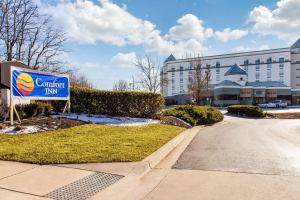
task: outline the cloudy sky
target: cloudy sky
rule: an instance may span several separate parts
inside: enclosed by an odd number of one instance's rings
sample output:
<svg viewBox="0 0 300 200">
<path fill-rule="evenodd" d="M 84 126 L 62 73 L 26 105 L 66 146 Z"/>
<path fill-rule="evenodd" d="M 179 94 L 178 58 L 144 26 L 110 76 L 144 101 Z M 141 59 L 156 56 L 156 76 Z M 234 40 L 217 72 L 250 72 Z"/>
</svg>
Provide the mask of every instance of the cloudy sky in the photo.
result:
<svg viewBox="0 0 300 200">
<path fill-rule="evenodd" d="M 131 80 L 132 75 L 137 76 L 137 70 L 132 63 L 137 57 L 142 57 L 145 53 L 150 54 L 157 60 L 162 61 L 171 53 L 180 58 L 196 54 L 208 55 L 275 48 L 287 47 L 300 38 L 300 0 L 254 0 L 248 1 L 232 0 L 114 0 L 39 0 L 41 10 L 53 17 L 54 23 L 62 27 L 70 39 L 65 47 L 70 51 L 64 56 L 71 66 L 78 68 L 80 73 L 84 73 L 97 88 L 106 89 L 111 89 L 114 82 L 120 79 Z"/>
</svg>

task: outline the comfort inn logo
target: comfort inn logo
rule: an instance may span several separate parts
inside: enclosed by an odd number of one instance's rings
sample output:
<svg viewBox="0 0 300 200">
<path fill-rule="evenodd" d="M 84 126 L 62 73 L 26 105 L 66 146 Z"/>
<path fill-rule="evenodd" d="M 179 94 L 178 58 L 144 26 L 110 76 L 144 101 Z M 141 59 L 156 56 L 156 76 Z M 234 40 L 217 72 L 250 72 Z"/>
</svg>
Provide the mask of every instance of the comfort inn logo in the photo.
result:
<svg viewBox="0 0 300 200">
<path fill-rule="evenodd" d="M 27 96 L 25 95 L 29 95 L 33 92 L 34 88 L 34 82 L 32 78 L 29 74 L 25 73 L 20 73 L 22 74 L 19 74 L 16 80 L 16 82 L 17 88 L 22 95 Z"/>
</svg>

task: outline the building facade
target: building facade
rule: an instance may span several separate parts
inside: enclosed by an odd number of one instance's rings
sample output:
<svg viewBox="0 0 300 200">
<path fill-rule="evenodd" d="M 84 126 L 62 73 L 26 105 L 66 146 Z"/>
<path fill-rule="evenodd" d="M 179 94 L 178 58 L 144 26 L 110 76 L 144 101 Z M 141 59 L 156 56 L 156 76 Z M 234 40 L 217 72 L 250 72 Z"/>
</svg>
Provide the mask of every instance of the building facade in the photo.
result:
<svg viewBox="0 0 300 200">
<path fill-rule="evenodd" d="M 209 92 L 206 98 L 214 105 L 225 105 L 242 103 L 243 104 L 252 104 L 281 99 L 286 101 L 290 104 L 300 104 L 300 39 L 289 48 L 284 48 L 249 52 L 237 53 L 211 56 L 180 59 L 176 59 L 172 54 L 165 60 L 161 75 L 164 80 L 161 88 L 164 96 L 169 100 L 175 103 L 182 104 L 189 103 L 191 100 L 189 96 L 188 86 L 190 83 L 190 77 L 193 76 L 194 70 L 192 63 L 196 61 L 200 63 L 202 68 L 210 71 Z"/>
</svg>

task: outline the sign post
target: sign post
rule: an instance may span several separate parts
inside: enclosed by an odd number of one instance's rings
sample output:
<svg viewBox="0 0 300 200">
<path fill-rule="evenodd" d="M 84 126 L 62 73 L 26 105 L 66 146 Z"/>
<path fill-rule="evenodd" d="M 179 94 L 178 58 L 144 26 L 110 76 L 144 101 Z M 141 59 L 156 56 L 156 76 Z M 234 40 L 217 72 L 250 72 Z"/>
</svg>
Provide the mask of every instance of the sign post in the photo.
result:
<svg viewBox="0 0 300 200">
<path fill-rule="evenodd" d="M 69 79 L 69 75 L 55 74 L 33 70 L 30 69 L 20 68 L 12 66 L 11 69 L 10 105 L 10 122 L 12 126 L 13 124 L 14 109 L 14 104 L 13 102 L 14 98 L 18 98 L 30 100 L 63 100 L 67 101 L 68 111 L 69 113 L 70 109 L 70 102 Z M 16 114 L 19 119 L 17 112 Z"/>
</svg>

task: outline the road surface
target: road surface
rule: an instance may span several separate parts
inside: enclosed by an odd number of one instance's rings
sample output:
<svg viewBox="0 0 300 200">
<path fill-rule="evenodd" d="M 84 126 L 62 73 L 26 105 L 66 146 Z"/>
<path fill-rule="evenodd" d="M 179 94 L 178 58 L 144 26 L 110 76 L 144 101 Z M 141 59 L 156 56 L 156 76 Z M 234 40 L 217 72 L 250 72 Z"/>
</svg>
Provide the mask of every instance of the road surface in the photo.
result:
<svg viewBox="0 0 300 200">
<path fill-rule="evenodd" d="M 221 200 L 225 199 L 240 200 L 240 199 L 263 200 L 300 199 L 300 120 L 288 119 L 290 120 L 268 119 L 245 119 L 226 116 L 224 121 L 216 125 L 203 129 L 194 139 L 179 158 L 173 167 L 165 177 L 155 189 L 147 195 L 145 199 L 167 200 L 168 199 L 177 200 L 181 199 L 198 200 L 212 199 Z"/>
</svg>

